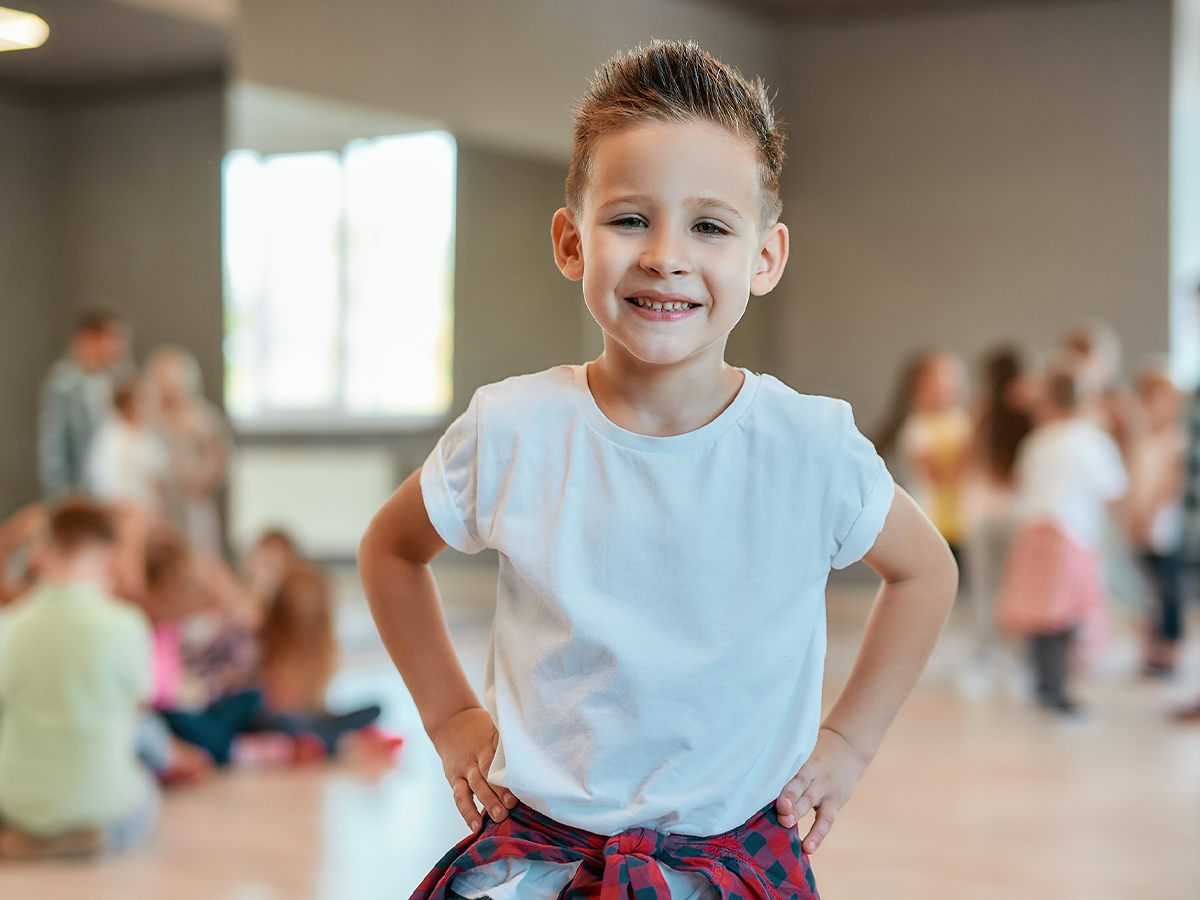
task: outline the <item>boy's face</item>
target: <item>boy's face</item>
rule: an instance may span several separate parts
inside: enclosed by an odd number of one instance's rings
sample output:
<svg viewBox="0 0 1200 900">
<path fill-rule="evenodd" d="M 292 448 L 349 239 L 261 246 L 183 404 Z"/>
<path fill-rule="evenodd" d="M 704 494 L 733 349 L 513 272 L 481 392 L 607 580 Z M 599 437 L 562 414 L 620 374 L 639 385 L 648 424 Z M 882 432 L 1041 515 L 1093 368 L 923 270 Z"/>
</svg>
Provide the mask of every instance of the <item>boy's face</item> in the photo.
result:
<svg viewBox="0 0 1200 900">
<path fill-rule="evenodd" d="M 601 138 L 595 146 L 582 208 L 577 215 L 565 209 L 555 215 L 554 229 L 555 258 L 566 277 L 583 281 L 585 302 L 606 335 L 606 354 L 623 353 L 642 363 L 668 366 L 711 355 L 722 360 L 726 337 L 745 311 L 750 293 L 763 294 L 771 290 L 781 277 L 787 254 L 787 231 L 781 223 L 762 230 L 758 161 L 752 144 L 709 122 L 642 122 Z"/>
</svg>

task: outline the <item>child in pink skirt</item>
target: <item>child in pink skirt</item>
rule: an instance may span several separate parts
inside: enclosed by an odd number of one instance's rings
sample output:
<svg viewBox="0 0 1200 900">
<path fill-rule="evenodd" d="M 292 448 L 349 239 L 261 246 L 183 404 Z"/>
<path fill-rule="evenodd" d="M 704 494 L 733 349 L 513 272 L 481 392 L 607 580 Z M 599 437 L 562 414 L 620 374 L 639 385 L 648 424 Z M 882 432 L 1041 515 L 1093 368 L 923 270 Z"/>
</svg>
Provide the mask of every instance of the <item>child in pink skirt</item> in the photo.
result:
<svg viewBox="0 0 1200 900">
<path fill-rule="evenodd" d="M 1104 639 L 1107 625 L 1102 572 L 1098 549 L 1106 517 L 1106 505 L 1125 494 L 1126 476 L 1118 447 L 1108 434 L 1080 414 L 1077 382 L 1072 373 L 1058 369 L 1046 377 L 1046 417 L 1021 446 L 1017 463 L 1017 529 L 1006 565 L 997 606 L 999 628 L 1011 635 L 1028 638 L 1039 704 L 1044 708 L 1071 716 L 1079 708 L 1066 692 L 1071 648 L 1079 633 L 1091 644 Z"/>
</svg>

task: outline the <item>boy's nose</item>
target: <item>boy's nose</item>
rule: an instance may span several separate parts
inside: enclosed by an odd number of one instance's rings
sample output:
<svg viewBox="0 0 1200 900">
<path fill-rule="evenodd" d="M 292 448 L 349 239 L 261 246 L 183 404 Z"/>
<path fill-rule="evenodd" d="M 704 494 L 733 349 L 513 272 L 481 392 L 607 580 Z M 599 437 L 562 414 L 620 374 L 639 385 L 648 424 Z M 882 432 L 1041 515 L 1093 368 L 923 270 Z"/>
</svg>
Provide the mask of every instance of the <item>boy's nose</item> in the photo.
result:
<svg viewBox="0 0 1200 900">
<path fill-rule="evenodd" d="M 687 274 L 690 270 L 690 260 L 682 243 L 671 231 L 663 230 L 653 236 L 641 257 L 640 263 L 642 267 L 661 276 Z"/>
</svg>

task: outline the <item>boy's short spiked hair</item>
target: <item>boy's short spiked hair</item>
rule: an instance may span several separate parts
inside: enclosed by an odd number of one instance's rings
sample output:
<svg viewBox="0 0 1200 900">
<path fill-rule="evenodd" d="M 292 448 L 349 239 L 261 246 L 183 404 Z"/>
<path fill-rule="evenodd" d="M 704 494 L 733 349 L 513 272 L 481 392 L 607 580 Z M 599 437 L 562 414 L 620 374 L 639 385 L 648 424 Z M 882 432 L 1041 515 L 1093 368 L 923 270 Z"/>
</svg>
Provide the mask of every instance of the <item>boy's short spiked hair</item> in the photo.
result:
<svg viewBox="0 0 1200 900">
<path fill-rule="evenodd" d="M 566 188 L 567 207 L 577 212 L 581 209 L 595 143 L 599 138 L 641 121 L 710 121 L 753 143 L 759 160 L 762 224 L 769 225 L 778 220 L 782 207 L 778 182 L 784 156 L 784 136 L 761 78 L 749 81 L 735 69 L 720 62 L 691 41 L 657 41 L 611 59 L 597 73 L 594 83 L 574 111 L 574 147 Z"/>
</svg>

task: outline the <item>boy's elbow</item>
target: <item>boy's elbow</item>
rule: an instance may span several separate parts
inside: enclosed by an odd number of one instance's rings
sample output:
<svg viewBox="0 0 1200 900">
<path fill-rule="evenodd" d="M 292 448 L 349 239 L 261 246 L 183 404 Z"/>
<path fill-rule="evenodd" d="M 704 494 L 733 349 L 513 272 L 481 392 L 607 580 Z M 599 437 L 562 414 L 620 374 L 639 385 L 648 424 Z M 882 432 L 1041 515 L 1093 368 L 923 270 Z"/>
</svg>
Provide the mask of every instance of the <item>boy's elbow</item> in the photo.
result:
<svg viewBox="0 0 1200 900">
<path fill-rule="evenodd" d="M 379 538 L 378 533 L 378 515 L 368 525 L 358 543 L 356 554 L 356 562 L 360 575 L 364 576 L 371 570 L 378 553 Z"/>
<path fill-rule="evenodd" d="M 947 615 L 957 595 L 960 575 L 958 563 L 948 544 L 941 535 L 936 533 L 936 549 L 926 555 L 922 575 L 929 596 L 937 599 L 946 609 Z"/>
<path fill-rule="evenodd" d="M 372 526 L 369 524 L 358 544 L 356 554 L 356 561 L 359 572 L 364 574 L 370 569 L 373 558 L 374 541 L 373 539 Z"/>
<path fill-rule="evenodd" d="M 960 580 L 960 572 L 958 563 L 947 542 L 941 541 L 944 548 L 939 565 L 939 582 L 943 584 L 951 603 L 957 594 Z"/>
</svg>

